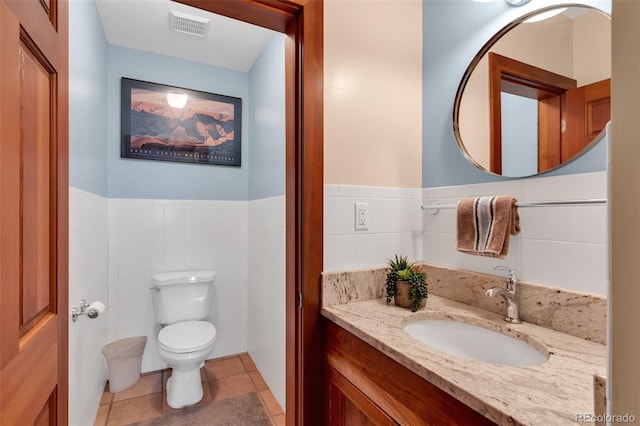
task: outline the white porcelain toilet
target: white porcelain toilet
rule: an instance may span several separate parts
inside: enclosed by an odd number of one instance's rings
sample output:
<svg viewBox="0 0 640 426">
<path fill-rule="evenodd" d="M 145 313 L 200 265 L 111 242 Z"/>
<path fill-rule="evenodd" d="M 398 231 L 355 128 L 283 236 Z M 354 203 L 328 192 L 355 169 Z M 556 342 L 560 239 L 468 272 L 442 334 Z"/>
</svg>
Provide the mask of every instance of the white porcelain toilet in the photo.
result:
<svg viewBox="0 0 640 426">
<path fill-rule="evenodd" d="M 216 328 L 209 322 L 203 320 L 212 314 L 212 287 L 216 275 L 214 271 L 198 270 L 194 271 L 164 272 L 152 274 L 152 298 L 155 321 L 163 326 L 158 335 L 157 344 L 160 358 L 172 368 L 172 375 L 167 383 L 167 404 L 173 408 L 179 408 L 195 404 L 202 399 L 203 393 L 200 372 L 206 358 L 212 353 L 216 339 Z"/>
</svg>

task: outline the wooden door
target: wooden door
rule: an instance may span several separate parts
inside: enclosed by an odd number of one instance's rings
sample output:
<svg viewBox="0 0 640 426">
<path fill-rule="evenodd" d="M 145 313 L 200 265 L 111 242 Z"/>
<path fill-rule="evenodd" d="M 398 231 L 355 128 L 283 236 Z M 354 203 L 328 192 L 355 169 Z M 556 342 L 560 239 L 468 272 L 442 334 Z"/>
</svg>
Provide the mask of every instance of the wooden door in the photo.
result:
<svg viewBox="0 0 640 426">
<path fill-rule="evenodd" d="M 560 95 L 538 100 L 538 133 L 539 137 L 538 150 L 538 172 L 544 172 L 570 160 L 578 154 L 592 142 L 603 131 L 606 124 L 610 119 L 610 79 L 567 90 Z"/>
<path fill-rule="evenodd" d="M 67 299 L 68 225 L 68 154 L 67 67 L 67 0 L 0 0 L 0 415 L 0 425 L 46 425 L 67 423 L 67 352 L 68 304 Z"/>
<path fill-rule="evenodd" d="M 564 95 L 563 126 L 561 149 L 561 162 L 568 161 L 588 146 L 603 129 L 610 118 L 610 79 L 608 79 L 567 91 Z"/>
</svg>

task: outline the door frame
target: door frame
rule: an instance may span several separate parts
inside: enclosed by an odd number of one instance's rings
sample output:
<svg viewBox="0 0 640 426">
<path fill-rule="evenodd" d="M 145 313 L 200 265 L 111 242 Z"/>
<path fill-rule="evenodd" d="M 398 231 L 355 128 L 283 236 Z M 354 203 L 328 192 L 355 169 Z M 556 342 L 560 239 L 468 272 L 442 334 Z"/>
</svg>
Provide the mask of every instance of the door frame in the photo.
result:
<svg viewBox="0 0 640 426">
<path fill-rule="evenodd" d="M 323 12 L 323 0 L 177 0 L 181 3 L 286 34 L 285 50 L 286 132 L 286 389 L 286 425 L 314 425 L 323 423 L 323 332 L 321 316 L 321 274 L 323 266 Z"/>
</svg>

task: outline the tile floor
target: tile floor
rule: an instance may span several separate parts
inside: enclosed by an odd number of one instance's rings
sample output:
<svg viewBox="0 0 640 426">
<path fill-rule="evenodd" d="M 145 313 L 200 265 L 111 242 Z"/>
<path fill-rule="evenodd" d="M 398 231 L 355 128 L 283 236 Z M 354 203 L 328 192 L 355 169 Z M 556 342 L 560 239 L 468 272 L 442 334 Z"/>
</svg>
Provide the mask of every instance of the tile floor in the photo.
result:
<svg viewBox="0 0 640 426">
<path fill-rule="evenodd" d="M 240 396 L 256 391 L 270 416 L 274 426 L 285 425 L 285 414 L 255 366 L 250 356 L 247 353 L 206 361 L 205 366 L 201 371 L 204 395 L 199 404 Z M 139 382 L 131 388 L 115 394 L 110 393 L 106 385 L 94 425 L 99 426 L 125 425 L 136 422 L 154 418 L 174 410 L 166 404 L 166 383 L 171 374 L 171 369 L 142 375 Z"/>
</svg>

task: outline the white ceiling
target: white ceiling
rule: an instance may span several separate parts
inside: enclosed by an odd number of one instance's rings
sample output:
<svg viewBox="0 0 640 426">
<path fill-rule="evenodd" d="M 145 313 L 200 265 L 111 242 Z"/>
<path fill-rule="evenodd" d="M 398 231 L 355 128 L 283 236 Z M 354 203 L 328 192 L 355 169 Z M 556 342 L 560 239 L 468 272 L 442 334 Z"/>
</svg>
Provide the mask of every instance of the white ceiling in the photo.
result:
<svg viewBox="0 0 640 426">
<path fill-rule="evenodd" d="M 107 41 L 111 44 L 136 49 L 245 72 L 250 70 L 255 61 L 275 32 L 168 0 L 95 0 Z M 170 10 L 212 20 L 205 38 L 177 32 L 170 29 Z"/>
</svg>

